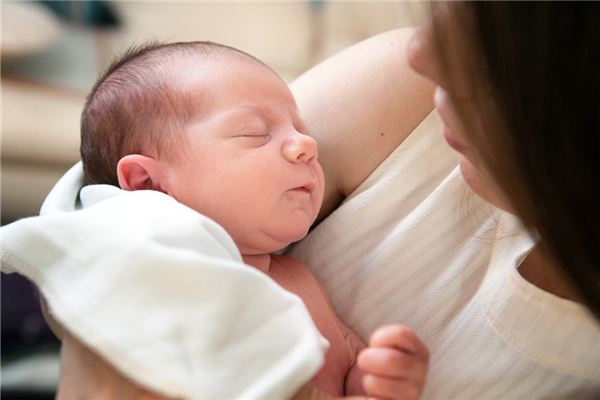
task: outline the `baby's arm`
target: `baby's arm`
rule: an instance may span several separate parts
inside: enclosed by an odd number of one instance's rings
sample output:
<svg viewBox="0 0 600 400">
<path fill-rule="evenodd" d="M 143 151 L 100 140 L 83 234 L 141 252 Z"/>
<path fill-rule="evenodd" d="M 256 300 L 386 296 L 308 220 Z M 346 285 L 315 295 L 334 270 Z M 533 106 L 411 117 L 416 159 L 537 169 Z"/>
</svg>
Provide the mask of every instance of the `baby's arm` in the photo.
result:
<svg viewBox="0 0 600 400">
<path fill-rule="evenodd" d="M 348 396 L 366 395 L 366 392 L 362 384 L 364 373 L 358 366 L 357 360 L 360 353 L 367 347 L 354 331 L 340 321 L 345 332 L 345 337 L 354 352 L 354 362 L 347 374 L 344 387 L 344 394 Z"/>
<path fill-rule="evenodd" d="M 357 365 L 364 372 L 363 385 L 369 397 L 392 399 L 419 399 L 424 388 L 429 362 L 429 353 L 427 348 L 411 330 L 401 325 L 387 325 L 379 328 L 373 333 L 369 341 L 369 347 L 362 351 L 358 358 Z"/>
<path fill-rule="evenodd" d="M 412 330 L 399 324 L 385 325 L 375 330 L 370 339 L 368 348 L 354 331 L 350 328 L 336 315 L 337 325 L 342 332 L 353 356 L 353 363 L 347 371 L 344 384 L 344 396 L 362 396 L 366 395 L 370 398 L 413 400 L 419 399 L 424 388 L 429 362 L 429 353 L 427 348 Z M 314 278 L 332 310 L 333 306 L 322 284 Z"/>
</svg>

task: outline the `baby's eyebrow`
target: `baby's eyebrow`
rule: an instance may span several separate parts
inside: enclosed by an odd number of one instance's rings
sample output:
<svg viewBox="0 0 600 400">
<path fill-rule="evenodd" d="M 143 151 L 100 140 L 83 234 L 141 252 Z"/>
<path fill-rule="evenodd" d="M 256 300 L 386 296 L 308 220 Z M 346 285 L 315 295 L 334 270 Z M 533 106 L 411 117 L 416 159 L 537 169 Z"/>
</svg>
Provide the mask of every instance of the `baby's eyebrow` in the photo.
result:
<svg viewBox="0 0 600 400">
<path fill-rule="evenodd" d="M 251 109 L 242 110 L 236 109 L 228 113 L 224 118 L 222 123 L 230 127 L 227 129 L 249 129 L 254 128 L 260 126 L 261 128 L 267 125 L 266 117 L 255 109 Z"/>
<path fill-rule="evenodd" d="M 265 119 L 266 117 L 264 113 L 262 110 L 255 108 L 249 108 L 242 110 L 238 110 L 237 112 L 231 113 L 234 115 L 231 117 L 238 119 Z"/>
<path fill-rule="evenodd" d="M 225 122 L 243 119 L 260 114 L 255 107 L 245 106 L 239 106 L 232 109 L 227 110 L 223 113 L 222 117 Z"/>
<path fill-rule="evenodd" d="M 304 134 L 308 134 L 308 130 L 302 118 L 300 117 L 298 108 L 283 106 L 275 108 L 260 104 L 243 104 L 238 106 L 234 109 L 228 112 L 225 121 L 237 124 L 240 120 L 249 124 L 259 122 L 266 125 L 270 124 L 272 120 L 281 119 L 282 117 L 289 118 L 297 129 Z"/>
<path fill-rule="evenodd" d="M 265 107 L 260 106 L 248 105 L 241 105 L 232 110 L 228 112 L 228 117 L 226 118 L 236 119 L 252 117 L 257 117 L 262 119 L 266 118 L 267 111 Z"/>
</svg>

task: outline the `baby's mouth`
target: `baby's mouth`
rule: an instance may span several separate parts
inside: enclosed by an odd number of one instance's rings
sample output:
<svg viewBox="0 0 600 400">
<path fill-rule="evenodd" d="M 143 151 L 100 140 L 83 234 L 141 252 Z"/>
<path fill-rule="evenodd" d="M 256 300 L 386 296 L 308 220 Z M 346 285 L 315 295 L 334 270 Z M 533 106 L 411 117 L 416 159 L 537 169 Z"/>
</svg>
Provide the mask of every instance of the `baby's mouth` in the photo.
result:
<svg viewBox="0 0 600 400">
<path fill-rule="evenodd" d="M 290 190 L 297 192 L 311 194 L 313 193 L 316 187 L 316 184 L 314 183 L 307 183 L 307 184 L 293 188 Z"/>
<path fill-rule="evenodd" d="M 304 187 L 299 187 L 292 189 L 292 191 L 301 192 L 303 192 L 309 194 L 311 193 L 311 190 L 306 187 L 302 186 Z"/>
</svg>

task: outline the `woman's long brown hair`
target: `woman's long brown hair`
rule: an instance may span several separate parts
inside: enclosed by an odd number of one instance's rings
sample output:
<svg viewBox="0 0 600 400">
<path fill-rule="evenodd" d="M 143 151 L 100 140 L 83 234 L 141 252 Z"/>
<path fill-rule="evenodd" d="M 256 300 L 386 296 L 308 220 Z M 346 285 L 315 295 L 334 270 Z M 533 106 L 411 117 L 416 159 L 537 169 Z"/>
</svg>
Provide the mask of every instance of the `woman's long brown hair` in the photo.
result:
<svg viewBox="0 0 600 400">
<path fill-rule="evenodd" d="M 538 2 L 466 2 L 433 6 L 434 36 L 451 95 L 467 87 L 472 96 L 468 102 L 457 101 L 458 111 L 466 125 L 468 138 L 479 151 L 484 164 L 525 225 L 540 239 L 541 248 L 551 262 L 557 266 L 592 312 L 600 319 L 600 222 L 599 218 L 600 152 L 600 3 Z"/>
</svg>

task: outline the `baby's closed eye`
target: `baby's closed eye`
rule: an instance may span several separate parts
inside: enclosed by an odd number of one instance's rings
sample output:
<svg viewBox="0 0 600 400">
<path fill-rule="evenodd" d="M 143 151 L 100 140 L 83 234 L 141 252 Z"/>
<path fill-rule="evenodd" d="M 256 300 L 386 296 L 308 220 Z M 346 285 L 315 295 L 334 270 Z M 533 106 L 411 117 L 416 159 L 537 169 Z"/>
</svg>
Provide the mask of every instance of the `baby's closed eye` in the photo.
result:
<svg viewBox="0 0 600 400">
<path fill-rule="evenodd" d="M 271 138 L 271 134 L 267 133 L 251 133 L 247 134 L 237 134 L 232 137 L 235 139 L 239 139 L 251 146 L 261 146 L 269 142 L 270 138 Z"/>
<path fill-rule="evenodd" d="M 269 138 L 271 135 L 267 133 L 265 134 L 243 134 L 237 135 L 234 137 L 249 138 Z"/>
</svg>

